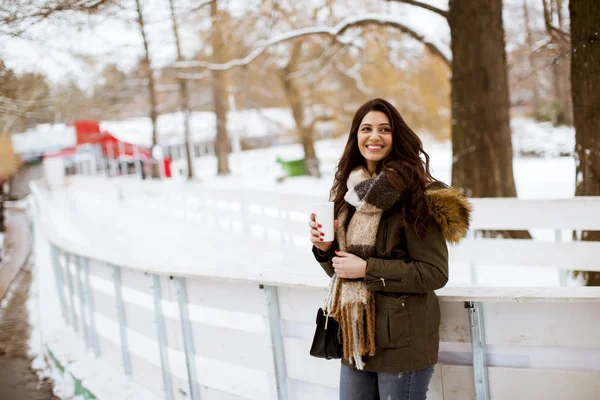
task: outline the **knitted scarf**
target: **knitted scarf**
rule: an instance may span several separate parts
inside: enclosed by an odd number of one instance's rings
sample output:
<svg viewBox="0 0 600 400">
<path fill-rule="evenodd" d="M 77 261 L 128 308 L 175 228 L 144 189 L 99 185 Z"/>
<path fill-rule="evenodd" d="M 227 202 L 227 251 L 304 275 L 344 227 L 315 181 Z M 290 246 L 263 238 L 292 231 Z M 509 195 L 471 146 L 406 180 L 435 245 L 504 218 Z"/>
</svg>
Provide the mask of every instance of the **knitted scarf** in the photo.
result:
<svg viewBox="0 0 600 400">
<path fill-rule="evenodd" d="M 383 173 L 371 176 L 365 168 L 361 166 L 352 171 L 349 176 L 347 184 L 348 190 L 344 198 L 346 202 L 355 207 L 355 211 L 346 229 L 347 212 L 341 212 L 338 218 L 338 227 L 336 236 L 340 250 L 353 254 L 365 260 L 374 255 L 376 238 L 379 224 L 383 212 L 391 208 L 399 198 L 402 192 L 393 188 Z M 365 364 L 361 357 L 367 355 L 372 356 L 375 352 L 375 305 L 374 296 L 368 292 L 363 279 L 347 279 L 341 278 L 334 274 L 329 284 L 329 294 L 323 308 L 324 312 L 339 322 L 342 330 L 343 348 L 343 357 L 355 364 L 357 368 L 362 370 Z"/>
</svg>

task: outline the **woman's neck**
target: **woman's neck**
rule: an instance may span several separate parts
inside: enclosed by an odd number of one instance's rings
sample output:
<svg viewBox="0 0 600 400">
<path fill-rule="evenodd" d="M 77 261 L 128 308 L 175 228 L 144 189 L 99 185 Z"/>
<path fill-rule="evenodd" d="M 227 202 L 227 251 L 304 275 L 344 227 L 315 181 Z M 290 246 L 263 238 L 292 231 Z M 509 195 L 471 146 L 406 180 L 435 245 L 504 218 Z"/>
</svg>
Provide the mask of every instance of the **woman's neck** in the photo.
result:
<svg viewBox="0 0 600 400">
<path fill-rule="evenodd" d="M 366 163 L 367 171 L 368 171 L 370 175 L 376 174 L 378 162 L 367 160 L 366 159 Z"/>
</svg>

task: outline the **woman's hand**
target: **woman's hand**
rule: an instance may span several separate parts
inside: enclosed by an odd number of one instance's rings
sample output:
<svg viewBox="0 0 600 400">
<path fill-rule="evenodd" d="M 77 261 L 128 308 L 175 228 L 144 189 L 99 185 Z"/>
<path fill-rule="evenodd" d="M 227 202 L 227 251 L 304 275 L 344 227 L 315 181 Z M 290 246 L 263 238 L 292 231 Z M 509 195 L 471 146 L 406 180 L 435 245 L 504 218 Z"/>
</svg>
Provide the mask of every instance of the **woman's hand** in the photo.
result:
<svg viewBox="0 0 600 400">
<path fill-rule="evenodd" d="M 339 277 L 344 278 L 351 279 L 364 278 L 366 273 L 367 262 L 356 255 L 337 250 L 336 252 L 337 256 L 332 258 L 332 263 L 336 273 Z"/>
<path fill-rule="evenodd" d="M 323 252 L 327 252 L 332 246 L 333 242 L 324 242 L 322 238 L 325 234 L 320 232 L 319 228 L 323 227 L 316 222 L 316 217 L 313 212 L 310 217 L 309 225 L 310 229 L 310 235 L 311 235 L 310 239 L 314 246 Z M 334 219 L 334 231 L 337 231 L 338 221 Z"/>
</svg>

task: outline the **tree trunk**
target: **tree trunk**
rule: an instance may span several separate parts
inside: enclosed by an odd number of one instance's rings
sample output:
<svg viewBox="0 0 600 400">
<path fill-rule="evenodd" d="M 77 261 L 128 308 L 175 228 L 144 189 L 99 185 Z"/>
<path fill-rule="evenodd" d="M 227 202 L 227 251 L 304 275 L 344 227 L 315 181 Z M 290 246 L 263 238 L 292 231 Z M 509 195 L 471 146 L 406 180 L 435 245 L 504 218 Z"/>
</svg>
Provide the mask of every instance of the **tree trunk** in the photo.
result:
<svg viewBox="0 0 600 400">
<path fill-rule="evenodd" d="M 152 144 L 154 145 L 158 144 L 156 123 L 157 119 L 157 101 L 153 71 L 151 67 L 151 60 L 146 32 L 144 19 L 140 2 L 140 0 L 136 0 L 136 4 L 138 17 L 138 23 L 144 46 L 144 61 L 146 68 L 148 83 L 148 88 L 150 99 L 150 104 L 151 108 L 150 112 L 150 116 L 152 123 Z"/>
<path fill-rule="evenodd" d="M 452 111 L 452 134 L 453 156 L 452 185 L 462 190 L 467 195 L 473 197 L 516 197 L 516 190 L 513 169 L 513 155 L 510 122 L 510 108 L 506 58 L 502 14 L 502 0 L 473 1 L 469 0 L 450 0 L 448 18 L 451 33 L 452 59 L 451 95 Z M 531 238 L 527 231 L 513 231 L 492 233 L 515 238 Z"/>
<path fill-rule="evenodd" d="M 512 164 L 513 157 L 510 124 L 510 108 L 502 16 L 502 0 L 481 1 L 461 0 L 450 0 L 449 16 L 453 57 L 451 83 L 453 154 L 452 184 L 461 189 L 468 195 L 474 197 L 515 197 L 516 193 Z"/>
<path fill-rule="evenodd" d="M 530 51 L 528 55 L 533 83 L 532 91 L 533 93 L 533 114 L 536 121 L 541 121 L 541 112 L 539 91 L 538 89 L 540 81 L 536 63 L 536 57 L 534 52 Z M 530 21 L 529 12 L 527 4 L 527 0 L 523 0 L 523 8 L 526 32 L 526 42 L 528 47 L 531 48 L 534 44 L 534 39 Z"/>
<path fill-rule="evenodd" d="M 145 29 L 145 24 L 142 10 L 140 0 L 136 0 L 136 6 L 138 18 L 138 24 L 143 41 L 144 49 L 144 61 L 148 83 L 148 89 L 150 100 L 150 116 L 152 124 L 152 148 L 158 144 L 157 121 L 157 99 L 153 71 L 151 67 L 151 60 L 146 32 Z M 152 175 L 155 178 L 160 178 L 160 167 L 157 163 L 153 164 Z"/>
<path fill-rule="evenodd" d="M 0 233 L 4 232 L 6 228 L 5 224 L 4 203 L 5 199 L 4 190 L 4 184 L 1 180 L 0 183 Z"/>
<path fill-rule="evenodd" d="M 217 175 L 226 175 L 230 174 L 228 158 L 231 151 L 231 144 L 227 129 L 227 114 L 228 110 L 226 88 L 225 75 L 225 71 L 212 70 L 212 88 L 213 100 L 216 117 L 216 128 L 215 151 L 217 156 L 218 166 Z M 225 49 L 218 22 L 218 7 L 217 0 L 213 0 L 211 4 L 212 32 L 212 39 L 213 63 L 221 63 L 225 62 Z"/>
<path fill-rule="evenodd" d="M 597 32 L 600 25 L 600 2 L 583 0 L 571 0 L 569 6 L 571 21 L 571 75 L 573 114 L 576 134 L 575 156 L 576 160 L 576 196 L 600 196 L 600 136 L 598 129 L 600 121 L 600 37 Z M 600 273 L 592 272 L 583 274 L 588 286 L 600 286 Z M 600 231 L 583 231 L 581 240 L 600 241 Z"/>
<path fill-rule="evenodd" d="M 187 174 L 188 180 L 193 180 L 195 176 L 193 163 L 194 157 L 193 150 L 193 146 L 190 129 L 190 120 L 191 114 L 189 104 L 189 92 L 186 80 L 180 78 L 179 81 L 179 108 L 184 116 L 184 131 L 186 152 L 187 168 L 188 169 Z M 175 41 L 178 61 L 183 61 L 181 46 L 174 4 L 174 0 L 169 0 L 173 30 Z"/>
<path fill-rule="evenodd" d="M 570 64 L 568 56 L 570 52 L 570 46 L 566 41 L 562 40 L 557 43 L 559 51 L 552 69 L 553 76 L 553 80 L 556 102 L 556 114 L 555 125 L 566 125 L 573 126 L 572 108 L 572 104 L 570 88 Z M 558 16 L 558 29 L 565 31 L 564 20 L 562 13 L 562 0 L 555 0 L 554 8 Z M 567 53 L 567 57 L 562 56 Z"/>
<path fill-rule="evenodd" d="M 307 124 L 305 116 L 305 108 L 301 91 L 292 76 L 296 70 L 301 55 L 302 45 L 302 41 L 296 41 L 292 47 L 290 59 L 287 66 L 282 71 L 282 78 L 285 97 L 291 109 L 301 141 L 304 152 L 304 163 L 306 172 L 311 176 L 320 177 L 319 165 L 314 145 L 313 124 Z"/>
</svg>

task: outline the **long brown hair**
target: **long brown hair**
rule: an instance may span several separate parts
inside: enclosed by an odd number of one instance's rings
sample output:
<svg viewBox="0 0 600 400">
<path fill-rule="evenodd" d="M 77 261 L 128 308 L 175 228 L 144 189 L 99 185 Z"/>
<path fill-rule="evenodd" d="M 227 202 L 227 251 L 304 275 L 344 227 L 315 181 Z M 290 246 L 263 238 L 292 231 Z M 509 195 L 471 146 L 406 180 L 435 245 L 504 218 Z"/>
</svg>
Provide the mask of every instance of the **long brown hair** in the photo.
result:
<svg viewBox="0 0 600 400">
<path fill-rule="evenodd" d="M 408 126 L 397 109 L 386 100 L 377 98 L 368 101 L 359 108 L 354 116 L 346 145 L 338 164 L 331 193 L 334 203 L 335 215 L 338 216 L 343 209 L 348 211 L 347 225 L 354 211 L 354 207 L 349 206 L 344 199 L 347 189 L 347 181 L 351 172 L 360 165 L 366 166 L 366 161 L 360 152 L 358 144 L 358 129 L 365 116 L 372 111 L 378 111 L 384 113 L 389 119 L 392 132 L 392 149 L 389 155 L 377 165 L 377 173 L 382 171 L 395 189 L 402 191 L 400 202 L 405 225 L 413 227 L 419 236 L 424 237 L 426 230 L 426 221 L 428 217 L 428 211 L 425 196 L 425 189 L 428 184 L 438 181 L 431 176 L 429 165 L 430 157 L 423 149 L 422 141 Z"/>
</svg>

